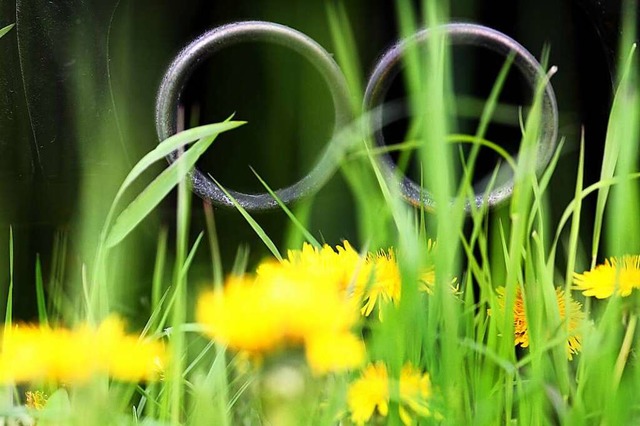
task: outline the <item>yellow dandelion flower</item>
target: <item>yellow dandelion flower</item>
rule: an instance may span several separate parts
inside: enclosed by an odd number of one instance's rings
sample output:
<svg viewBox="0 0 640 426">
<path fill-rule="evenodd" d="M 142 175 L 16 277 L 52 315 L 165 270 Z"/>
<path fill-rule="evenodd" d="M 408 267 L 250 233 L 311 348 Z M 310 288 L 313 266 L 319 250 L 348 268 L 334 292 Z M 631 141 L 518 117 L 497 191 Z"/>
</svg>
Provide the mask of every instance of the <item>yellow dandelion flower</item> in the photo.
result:
<svg viewBox="0 0 640 426">
<path fill-rule="evenodd" d="M 349 410 L 351 413 L 351 420 L 358 425 L 362 425 L 369 421 L 376 411 L 382 416 L 387 416 L 389 405 L 389 381 L 386 366 L 380 362 L 368 365 L 364 370 L 360 378 L 353 382 L 349 387 L 347 395 L 347 402 Z"/>
<path fill-rule="evenodd" d="M 367 283 L 365 287 L 356 287 L 355 298 L 363 298 L 364 304 L 361 310 L 362 315 L 369 316 L 377 304 L 391 302 L 398 303 L 401 293 L 401 277 L 400 272 L 393 249 L 389 249 L 388 252 L 381 251 L 375 255 L 369 255 L 368 262 L 372 268 L 372 273 L 371 282 Z"/>
<path fill-rule="evenodd" d="M 427 294 L 432 295 L 435 284 L 436 279 L 435 274 L 435 268 L 432 264 L 426 268 L 420 276 L 419 289 Z M 454 295 L 461 295 L 460 284 L 455 276 L 450 280 L 449 289 Z"/>
<path fill-rule="evenodd" d="M 273 316 L 280 318 L 280 326 L 284 332 L 284 336 L 289 342 L 298 343 L 304 342 L 311 335 L 338 333 L 348 330 L 353 326 L 357 319 L 357 312 L 354 303 L 345 296 L 344 292 L 333 286 L 326 286 L 322 276 L 303 277 L 294 271 L 285 268 L 278 274 L 272 274 L 268 280 L 258 278 L 259 284 L 269 288 L 268 306 Z"/>
<path fill-rule="evenodd" d="M 430 239 L 427 242 L 427 253 L 428 257 L 426 266 L 420 275 L 419 282 L 419 289 L 427 294 L 432 295 L 436 280 L 436 270 L 435 265 L 433 262 L 433 256 L 437 247 L 437 243 Z M 460 294 L 460 285 L 458 282 L 456 277 L 453 277 L 450 282 L 449 288 L 452 293 L 456 295 Z"/>
<path fill-rule="evenodd" d="M 113 378 L 121 381 L 136 382 L 158 378 L 164 369 L 166 362 L 165 346 L 160 342 L 149 339 L 141 339 L 136 335 L 126 335 L 123 321 L 115 316 L 111 316 L 101 323 L 96 333 L 96 345 L 94 349 L 98 355 L 98 360 L 104 372 Z"/>
<path fill-rule="evenodd" d="M 40 410 L 44 408 L 48 399 L 48 395 L 47 395 L 41 391 L 27 391 L 25 394 L 26 400 L 25 405 L 31 409 Z"/>
<path fill-rule="evenodd" d="M 581 343 L 582 337 L 578 330 L 580 326 L 586 318 L 586 314 L 582 309 L 582 304 L 569 297 L 569 301 L 570 305 L 568 311 L 568 325 L 567 327 L 569 334 L 567 342 L 567 355 L 569 360 L 573 359 L 573 355 L 578 353 L 581 348 Z M 565 292 L 560 288 L 556 288 L 556 296 L 558 304 L 560 318 L 564 321 L 567 317 L 567 312 Z"/>
<path fill-rule="evenodd" d="M 386 367 L 382 362 L 367 365 L 360 378 L 353 382 L 349 387 L 347 395 L 347 403 L 351 416 L 351 420 L 358 425 L 366 424 L 377 412 L 380 416 L 387 416 L 390 396 L 390 381 Z M 404 365 L 397 381 L 396 393 L 393 397 L 399 404 L 399 414 L 402 421 L 405 425 L 413 424 L 413 417 L 430 417 L 429 401 L 432 395 L 432 387 L 429 375 L 424 373 L 409 363 Z"/>
<path fill-rule="evenodd" d="M 324 285 L 333 286 L 345 292 L 355 286 L 366 284 L 370 274 L 369 267 L 361 256 L 348 242 L 344 241 L 342 246 L 338 245 L 335 250 L 326 244 L 321 248 L 317 248 L 307 243 L 303 244 L 302 250 L 289 250 L 287 259 L 281 262 L 269 261 L 265 262 L 258 267 L 256 274 L 260 279 L 269 279 L 270 274 L 281 274 L 283 269 L 297 274 L 306 279 L 311 278 L 316 279 Z"/>
<path fill-rule="evenodd" d="M 360 366 L 364 360 L 366 352 L 365 346 L 362 340 L 351 333 L 346 333 L 336 334 L 332 333 L 330 334 L 316 335 L 309 338 L 306 342 L 305 347 L 306 359 L 314 374 L 324 374 L 330 372 L 338 372 L 347 370 Z"/>
<path fill-rule="evenodd" d="M 640 288 L 640 256 L 627 255 L 620 258 L 615 258 L 605 259 L 604 264 L 598 265 L 594 268 L 581 274 L 575 273 L 574 278 L 575 289 L 582 291 L 584 296 L 594 296 L 600 299 L 607 298 L 614 294 L 614 292 L 623 297 L 630 295 L 634 288 Z"/>
<path fill-rule="evenodd" d="M 400 404 L 399 414 L 402 421 L 406 426 L 413 423 L 413 414 L 422 417 L 426 417 L 431 415 L 428 404 L 432 394 L 432 388 L 429 374 L 423 373 L 418 369 L 410 364 L 407 364 L 402 368 L 399 382 Z"/>
<path fill-rule="evenodd" d="M 436 279 L 435 270 L 435 266 L 433 262 L 433 256 L 437 247 L 437 243 L 431 239 L 428 239 L 427 244 L 427 265 L 424 270 L 420 275 L 420 289 L 428 294 L 432 294 Z"/>
<path fill-rule="evenodd" d="M 150 380 L 155 378 L 158 362 L 165 359 L 164 347 L 158 342 L 141 340 L 136 336 L 125 335 L 122 321 L 109 317 L 98 329 L 85 324 L 75 329 L 53 328 L 43 325 L 17 325 L 5 331 L 2 338 L 2 348 L 0 352 L 0 383 L 25 382 L 44 379 L 64 383 L 78 383 L 86 381 L 95 374 L 105 374 L 117 379 L 128 381 Z M 105 333 L 105 327 L 109 329 L 111 333 Z"/>
<path fill-rule="evenodd" d="M 569 297 L 570 305 L 568 311 L 565 302 L 566 297 L 564 290 L 560 288 L 556 288 L 556 298 L 558 305 L 560 319 L 563 321 L 568 320 L 567 355 L 570 361 L 574 354 L 578 353 L 581 348 L 581 336 L 579 332 L 579 327 L 586 316 L 582 309 L 582 305 L 578 302 Z M 516 288 L 514 307 L 514 345 L 519 345 L 524 348 L 528 347 L 530 343 L 526 313 L 525 308 L 525 302 L 520 288 Z M 505 304 L 505 290 L 503 286 L 496 290 L 498 295 L 498 303 L 500 308 L 504 310 Z"/>
<path fill-rule="evenodd" d="M 268 274 L 257 278 L 246 277 L 229 279 L 223 290 L 207 292 L 201 295 L 197 307 L 196 320 L 204 325 L 206 334 L 236 350 L 242 350 L 255 353 L 269 351 L 286 344 L 302 344 L 309 337 L 317 334 L 340 333 L 350 328 L 357 319 L 352 303 L 347 300 L 341 292 L 314 279 L 300 277 L 286 268 L 277 271 L 274 267 Z"/>
<path fill-rule="evenodd" d="M 513 309 L 514 321 L 514 344 L 523 347 L 529 347 L 529 342 L 528 328 L 524 302 L 520 288 L 517 288 Z M 505 300 L 505 287 L 500 287 L 496 289 L 497 295 L 497 299 L 500 309 L 504 311 L 506 301 Z M 489 310 L 489 315 L 492 313 Z"/>
<path fill-rule="evenodd" d="M 206 333 L 212 338 L 234 349 L 246 351 L 252 353 L 270 350 L 281 344 L 284 338 L 284 330 L 282 329 L 281 320 L 269 304 L 271 296 L 267 287 L 259 285 L 251 277 L 229 277 L 223 290 L 209 291 L 200 295 L 197 305 L 196 314 L 197 321 L 203 325 Z"/>
<path fill-rule="evenodd" d="M 421 290 L 429 294 L 433 294 L 433 289 L 435 285 L 435 267 L 432 265 L 428 265 L 425 269 L 420 276 L 420 290 Z"/>
<path fill-rule="evenodd" d="M 330 371 L 338 371 L 357 366 L 364 357 L 364 346 L 349 332 L 358 319 L 357 305 L 345 294 L 346 280 L 354 275 L 359 257 L 345 242 L 345 248 L 340 248 L 337 253 L 329 247 L 318 249 L 306 245 L 301 252 L 289 252 L 289 259 L 283 262 L 266 262 L 260 265 L 255 277 L 250 276 L 230 278 L 223 289 L 203 293 L 198 301 L 196 317 L 210 337 L 226 344 L 233 350 L 246 351 L 255 356 L 261 355 L 281 347 L 303 347 L 306 351 L 310 367 L 318 374 Z M 355 254 L 356 258 L 349 260 L 350 270 L 345 266 L 336 267 L 340 253 Z M 330 351 L 342 354 L 343 360 L 330 355 Z M 343 346 L 336 348 L 336 342 L 342 342 Z"/>
<path fill-rule="evenodd" d="M 94 343 L 86 333 L 63 329 L 53 329 L 46 326 L 28 325 L 20 324 L 4 331 L 0 356 L 0 382 L 25 382 L 41 379 L 46 379 L 68 383 L 85 381 L 93 375 L 96 370 L 96 361 L 90 350 Z"/>
</svg>

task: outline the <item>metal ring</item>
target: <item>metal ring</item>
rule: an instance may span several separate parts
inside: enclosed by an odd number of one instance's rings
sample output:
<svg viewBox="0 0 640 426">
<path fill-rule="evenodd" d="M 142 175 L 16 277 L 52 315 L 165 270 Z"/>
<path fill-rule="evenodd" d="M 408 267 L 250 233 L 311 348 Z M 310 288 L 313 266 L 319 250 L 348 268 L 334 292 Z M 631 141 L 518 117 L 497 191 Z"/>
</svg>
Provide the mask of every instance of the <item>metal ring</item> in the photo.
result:
<svg viewBox="0 0 640 426">
<path fill-rule="evenodd" d="M 183 49 L 177 56 L 169 67 L 160 86 L 156 103 L 156 128 L 158 136 L 161 141 L 176 133 L 177 110 L 181 93 L 187 81 L 198 64 L 214 53 L 226 47 L 242 42 L 265 41 L 281 45 L 291 49 L 305 57 L 320 72 L 327 84 L 331 93 L 335 113 L 334 134 L 352 119 L 347 81 L 330 54 L 312 39 L 300 32 L 283 25 L 259 21 L 246 21 L 225 25 L 206 32 Z M 337 168 L 339 151 L 327 146 L 310 173 L 292 185 L 276 191 L 276 195 L 285 203 L 290 203 L 318 189 L 330 178 Z M 219 205 L 230 206 L 234 205 L 217 184 L 196 168 L 190 174 L 192 189 L 198 196 Z M 277 201 L 268 193 L 247 194 L 227 189 L 228 193 L 246 210 L 262 210 L 278 207 Z M 169 162 L 175 161 L 179 153 L 175 152 L 168 157 Z"/>
<path fill-rule="evenodd" d="M 514 64 L 524 76 L 534 94 L 541 79 L 546 78 L 544 70 L 536 59 L 521 45 L 505 34 L 484 26 L 465 23 L 453 23 L 439 26 L 436 30 L 444 32 L 451 44 L 460 44 L 473 45 L 487 48 L 506 57 L 514 52 Z M 378 62 L 369 80 L 365 93 L 364 105 L 365 111 L 372 111 L 372 131 L 379 146 L 384 146 L 382 114 L 380 106 L 386 96 L 393 79 L 399 71 L 397 66 L 407 46 L 425 43 L 431 34 L 431 30 L 424 29 L 410 37 L 397 43 L 384 54 Z M 542 117 L 540 137 L 538 143 L 538 155 L 536 169 L 538 173 L 546 167 L 555 149 L 558 125 L 558 115 L 555 95 L 551 84 L 547 82 L 542 99 Z M 400 182 L 400 188 L 404 197 L 413 205 L 429 208 L 435 207 L 433 199 L 426 190 L 405 175 Z M 491 191 L 487 199 L 488 204 L 493 206 L 509 198 L 513 190 L 513 175 L 506 183 Z M 397 167 L 389 154 L 383 154 L 380 159 L 383 167 L 388 175 L 395 175 Z M 475 194 L 475 204 L 480 207 L 484 201 L 484 194 Z M 468 202 L 465 209 L 470 210 Z"/>
</svg>

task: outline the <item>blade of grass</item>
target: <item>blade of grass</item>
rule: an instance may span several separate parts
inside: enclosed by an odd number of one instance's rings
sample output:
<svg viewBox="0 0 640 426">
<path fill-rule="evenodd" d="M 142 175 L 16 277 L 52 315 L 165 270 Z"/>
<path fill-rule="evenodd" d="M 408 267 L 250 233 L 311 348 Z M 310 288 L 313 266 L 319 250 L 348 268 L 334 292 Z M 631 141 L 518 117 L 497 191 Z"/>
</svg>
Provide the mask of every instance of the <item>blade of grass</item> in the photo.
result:
<svg viewBox="0 0 640 426">
<path fill-rule="evenodd" d="M 214 347 L 215 343 L 211 341 L 207 343 L 207 344 L 200 352 L 189 364 L 185 369 L 183 372 L 183 377 L 186 379 L 189 373 L 190 372 L 191 372 L 210 350 Z"/>
<path fill-rule="evenodd" d="M 223 270 L 221 256 L 213 209 L 210 203 L 206 202 L 203 202 L 207 232 L 211 254 L 212 275 L 214 284 L 217 287 L 222 286 L 223 280 Z"/>
<path fill-rule="evenodd" d="M 548 186 L 552 176 L 557 166 L 559 158 L 565 143 L 565 139 L 563 138 L 558 142 L 558 146 L 548 165 L 547 166 L 545 171 L 540 178 L 539 183 L 539 188 L 541 192 L 545 192 L 545 191 Z"/>
<path fill-rule="evenodd" d="M 200 232 L 197 237 L 188 255 L 183 263 L 181 270 L 181 277 L 186 278 L 186 275 L 192 263 L 196 253 L 198 247 L 204 235 L 204 232 Z"/>
<path fill-rule="evenodd" d="M 619 129 L 616 125 L 616 117 L 622 113 L 618 110 L 624 105 L 620 98 L 620 88 L 624 86 L 624 82 L 628 79 L 633 62 L 632 60 L 635 47 L 630 54 L 622 71 L 618 88 L 614 97 L 605 139 L 605 146 L 600 177 L 600 181 L 607 181 L 613 177 L 617 163 L 620 149 L 620 142 L 618 137 Z M 595 267 L 601 235 L 605 209 L 610 188 L 604 185 L 598 193 L 594 223 L 594 228 L 592 240 L 592 257 L 591 268 Z"/>
<path fill-rule="evenodd" d="M 103 230 L 103 237 L 107 247 L 112 247 L 124 238 L 178 183 L 184 176 L 178 171 L 183 170 L 185 174 L 189 172 L 199 158 L 208 148 L 220 133 L 237 128 L 246 123 L 239 121 L 228 121 L 220 123 L 195 128 L 176 134 L 160 144 L 155 149 L 140 160 L 125 179 L 114 199 Z M 197 142 L 167 168 L 150 184 L 120 214 L 107 234 L 106 233 L 117 204 L 123 193 L 136 178 L 153 163 L 161 159 L 194 140 L 199 137 Z"/>
<path fill-rule="evenodd" d="M 2 37 L 10 31 L 15 25 L 16 24 L 11 24 L 9 25 L 4 27 L 0 29 L 0 38 Z"/>
<path fill-rule="evenodd" d="M 214 182 L 224 193 L 232 202 L 235 207 L 241 214 L 270 251 L 279 261 L 283 260 L 276 246 L 271 239 L 264 230 L 255 220 L 220 183 L 210 176 L 210 177 Z"/>
<path fill-rule="evenodd" d="M 327 11 L 329 26 L 333 43 L 336 53 L 336 58 L 347 80 L 351 95 L 352 108 L 355 113 L 362 108 L 363 88 L 362 79 L 360 73 L 361 67 L 359 62 L 358 53 L 352 30 L 344 4 L 340 2 L 331 3 L 327 2 Z"/>
<path fill-rule="evenodd" d="M 475 135 L 477 139 L 482 140 L 485 136 L 498 102 L 499 97 L 514 59 L 515 55 L 512 51 L 507 57 L 500 71 L 496 80 L 493 85 L 490 95 L 485 104 Z M 474 144 L 470 153 L 465 162 L 465 168 L 467 169 L 464 174 L 464 179 L 460 182 L 458 190 L 458 196 L 462 196 L 466 192 L 473 198 L 472 180 L 476 162 L 479 154 L 480 144 Z M 475 203 L 471 202 L 471 210 L 476 209 Z M 515 164 L 513 164 L 512 169 L 515 170 Z M 504 158 L 511 158 L 509 156 Z"/>
<path fill-rule="evenodd" d="M 165 301 L 169 295 L 170 289 L 169 287 L 162 295 L 159 299 L 157 303 L 157 307 L 150 313 L 149 318 L 140 334 L 142 337 L 147 336 L 151 329 L 156 330 L 156 337 L 165 324 L 156 323 L 156 319 L 157 320 L 163 316 L 165 311 L 164 306 Z"/>
<path fill-rule="evenodd" d="M 640 179 L 640 173 L 634 173 L 626 176 L 616 177 L 606 180 L 601 180 L 589 186 L 582 191 L 579 198 L 582 200 L 590 194 L 603 188 L 618 184 L 626 180 Z M 563 229 L 573 212 L 575 200 L 572 200 L 565 209 L 560 219 L 550 253 L 550 259 L 554 254 Z"/>
<path fill-rule="evenodd" d="M 229 399 L 229 389 L 227 375 L 226 351 L 222 344 L 216 344 L 216 355 L 207 376 L 207 380 L 217 391 L 214 395 L 212 403 L 217 410 L 216 423 L 225 426 L 230 424 L 230 413 L 231 407 Z"/>
<path fill-rule="evenodd" d="M 292 213 L 298 220 L 302 224 L 309 224 L 314 205 L 314 201 L 315 197 L 312 195 L 297 201 L 292 207 Z M 288 225 L 285 231 L 283 242 L 283 247 L 288 248 L 298 248 L 302 246 L 304 242 L 309 240 L 300 231 L 298 227 L 294 225 Z"/>
<path fill-rule="evenodd" d="M 5 318 L 5 330 L 11 327 L 12 319 L 12 305 L 13 297 L 14 275 L 14 252 L 13 233 L 13 229 L 10 225 L 9 232 L 9 272 L 10 278 L 7 299 L 6 303 Z"/>
<path fill-rule="evenodd" d="M 201 231 L 185 259 L 180 266 L 179 271 L 176 277 L 177 280 L 181 280 L 186 277 L 195 254 L 204 234 Z M 177 284 L 175 284 L 173 292 L 166 306 L 164 306 L 164 311 L 162 316 L 155 329 L 154 334 L 158 334 L 165 326 L 179 296 L 179 292 L 177 290 Z"/>
<path fill-rule="evenodd" d="M 44 292 L 44 285 L 42 276 L 41 263 L 39 254 L 36 254 L 35 278 L 36 282 L 36 292 L 37 306 L 39 322 L 44 325 L 48 325 L 48 318 L 46 308 L 46 304 Z"/>
<path fill-rule="evenodd" d="M 564 143 L 564 138 L 558 144 L 558 146 L 556 150 L 539 181 L 534 182 L 534 190 L 536 195 L 534 198 L 534 205 L 531 211 L 537 211 L 539 215 L 531 214 L 529 218 L 528 228 L 528 233 L 531 234 L 536 219 L 543 220 L 542 213 L 542 196 L 545 192 L 549 184 L 557 165 Z"/>
<path fill-rule="evenodd" d="M 405 83 L 411 96 L 412 108 L 414 112 L 423 111 L 420 107 L 419 96 L 423 91 L 423 79 L 420 74 L 420 70 L 424 69 L 418 49 L 413 48 L 407 50 L 406 55 L 403 60 L 406 65 L 406 70 L 404 74 Z M 400 30 L 400 36 L 406 38 L 417 32 L 418 28 L 417 19 L 413 10 L 413 6 L 409 0 L 398 0 L 396 4 L 397 23 Z"/>
<path fill-rule="evenodd" d="M 195 165 L 200 156 L 205 152 L 215 139 L 216 135 L 203 138 L 197 142 L 159 175 L 120 213 L 106 236 L 106 247 L 113 247 L 125 238 L 161 201 L 187 174 Z M 227 125 L 234 125 L 238 127 L 240 123 L 231 122 Z"/>
<path fill-rule="evenodd" d="M 230 116 L 225 122 L 205 125 L 185 130 L 170 137 L 156 146 L 153 150 L 146 154 L 131 170 L 126 177 L 114 198 L 113 204 L 117 203 L 124 192 L 143 172 L 156 162 L 164 159 L 172 153 L 192 143 L 204 138 L 217 135 L 241 126 L 245 122 L 235 121 L 230 121 Z"/>
<path fill-rule="evenodd" d="M 68 235 L 66 231 L 59 230 L 55 235 L 54 242 L 51 265 L 48 282 L 49 288 L 49 312 L 53 315 L 58 315 L 63 312 L 63 306 L 65 305 L 63 285 L 66 277 L 67 255 L 67 249 Z"/>
<path fill-rule="evenodd" d="M 303 234 L 307 241 L 316 247 L 320 249 L 321 245 L 305 227 L 296 217 L 290 209 L 281 201 L 277 195 L 251 166 L 251 170 L 260 182 L 274 199 L 282 209 L 287 215 L 299 231 Z"/>
<path fill-rule="evenodd" d="M 204 151 L 195 152 L 193 156 L 193 164 L 177 161 L 177 174 L 183 176 L 178 181 L 178 192 L 176 218 L 176 253 L 173 277 L 175 287 L 171 305 L 167 310 L 171 315 L 171 325 L 174 329 L 182 326 L 186 323 L 187 297 L 187 271 L 190 265 L 190 260 L 195 253 L 204 233 L 200 233 L 192 248 L 191 253 L 187 253 L 189 235 L 191 194 L 186 177 L 189 170 L 195 165 L 195 161 Z M 168 375 L 168 397 L 167 406 L 170 420 L 174 424 L 181 424 L 183 405 L 185 400 L 188 382 L 183 379 L 182 374 L 185 368 L 187 348 L 186 336 L 181 332 L 176 332 L 171 335 L 172 351 L 172 361 Z M 186 157 L 198 143 L 180 157 Z M 209 145 L 214 141 L 210 138 Z M 205 141 L 202 146 L 208 145 Z"/>
<path fill-rule="evenodd" d="M 620 105 L 616 114 L 611 113 L 610 124 L 614 129 L 619 147 L 619 156 L 615 171 L 616 175 L 625 176 L 638 170 L 640 130 L 640 96 L 637 77 L 639 69 L 635 55 L 635 45 L 632 46 L 629 61 L 631 62 L 630 71 L 620 83 L 616 97 Z M 638 220 L 640 213 L 640 187 L 636 181 L 625 180 L 619 185 L 611 189 L 609 205 L 605 212 L 607 233 L 605 241 L 608 254 L 620 255 L 627 253 L 637 253 L 640 249 L 640 228 Z"/>
<path fill-rule="evenodd" d="M 167 229 L 163 227 L 158 236 L 158 243 L 154 267 L 152 286 L 151 311 L 154 312 L 159 308 L 160 304 L 162 289 L 162 279 L 164 272 L 167 253 L 167 247 L 168 233 Z"/>
<path fill-rule="evenodd" d="M 231 272 L 233 275 L 240 276 L 246 272 L 247 264 L 248 264 L 249 250 L 246 245 L 242 245 L 238 247 L 234 261 L 233 266 L 232 264 Z"/>
<path fill-rule="evenodd" d="M 84 299 L 86 314 L 87 319 L 92 323 L 96 324 L 96 322 L 101 320 L 101 318 L 97 318 L 94 314 L 94 310 L 92 302 L 91 293 L 89 286 L 88 280 L 87 276 L 86 265 L 83 264 L 81 270 L 81 282 L 82 294 Z M 73 319 L 76 321 L 80 321 L 81 312 L 75 312 L 76 318 Z M 108 307 L 106 307 L 100 312 L 105 315 L 108 311 Z M 106 297 L 98 302 L 105 304 L 107 303 Z M 106 296 L 104 292 L 102 296 Z"/>
<path fill-rule="evenodd" d="M 572 214 L 572 222 L 570 236 L 569 248 L 567 256 L 567 266 L 565 276 L 566 293 L 569 294 L 569 290 L 572 282 L 573 273 L 575 269 L 576 255 L 577 251 L 580 227 L 581 209 L 582 204 L 580 194 L 582 193 L 584 172 L 584 130 L 583 128 L 580 144 L 580 149 L 574 199 L 574 206 Z"/>
<path fill-rule="evenodd" d="M 622 345 L 615 364 L 615 368 L 612 380 L 612 388 L 615 392 L 620 384 L 624 370 L 628 363 L 628 359 L 632 349 L 637 322 L 638 318 L 637 315 L 632 315 L 629 321 Z"/>
<path fill-rule="evenodd" d="M 476 136 L 463 134 L 450 134 L 445 138 L 448 143 L 466 143 L 486 147 L 492 150 L 503 158 L 513 170 L 517 167 L 513 157 L 503 148 L 499 145 L 493 142 Z M 407 140 L 397 144 L 391 144 L 380 147 L 373 147 L 368 150 L 363 148 L 352 152 L 350 156 L 366 156 L 369 152 L 373 155 L 379 155 L 394 152 L 415 149 L 421 147 L 421 142 L 414 140 Z"/>
</svg>

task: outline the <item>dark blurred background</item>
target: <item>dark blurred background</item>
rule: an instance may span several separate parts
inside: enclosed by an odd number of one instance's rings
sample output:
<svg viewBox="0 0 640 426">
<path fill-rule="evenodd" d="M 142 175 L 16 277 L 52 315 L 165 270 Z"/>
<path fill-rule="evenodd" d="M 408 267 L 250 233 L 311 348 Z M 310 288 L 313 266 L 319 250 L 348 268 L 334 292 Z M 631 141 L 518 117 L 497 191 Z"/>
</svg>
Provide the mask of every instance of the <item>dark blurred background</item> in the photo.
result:
<svg viewBox="0 0 640 426">
<path fill-rule="evenodd" d="M 53 273 L 62 278 L 61 263 L 76 280 L 80 265 L 90 261 L 91 251 L 112 197 L 129 168 L 157 143 L 154 120 L 155 95 L 165 69 L 179 49 L 207 29 L 233 21 L 253 19 L 273 21 L 299 29 L 333 52 L 325 2 L 184 0 L 176 3 L 153 0 L 20 0 L 0 2 L 0 27 L 16 22 L 16 27 L 0 40 L 0 298 L 4 298 L 9 280 L 9 227 L 13 227 L 15 300 L 14 310 L 21 319 L 35 315 L 34 276 L 36 253 L 41 257 L 45 280 Z M 292 183 L 306 173 L 331 134 L 333 123 L 332 101 L 320 76 L 303 59 L 281 47 L 264 44 L 240 44 L 222 52 L 204 63 L 189 82 L 183 100 L 186 108 L 203 123 L 223 120 L 233 112 L 249 124 L 220 138 L 199 165 L 228 187 L 246 191 L 263 191 L 249 164 L 275 189 Z M 576 155 L 581 125 L 585 128 L 587 184 L 597 179 L 612 93 L 620 27 L 620 0 L 514 0 L 507 2 L 459 0 L 450 6 L 452 19 L 486 24 L 511 36 L 539 58 L 545 45 L 551 46 L 550 63 L 560 69 L 552 79 L 560 111 L 560 134 L 567 139 L 554 187 L 552 203 L 560 213 L 573 192 Z M 390 1 L 348 0 L 344 3 L 356 36 L 364 80 L 378 57 L 399 37 L 394 4 Z M 309 230 L 333 245 L 343 237 L 358 244 L 359 237 L 353 199 L 339 172 L 317 195 L 310 213 Z M 159 210 L 124 244 L 137 255 L 123 263 L 122 276 L 140 286 L 125 297 L 144 299 L 144 289 L 149 285 L 159 227 L 173 228 L 175 197 L 168 197 Z M 462 96 L 482 97 L 488 94 L 502 62 L 485 52 L 464 48 L 454 51 L 456 90 Z M 215 209 L 224 264 L 231 265 L 239 245 L 248 245 L 252 262 L 267 254 L 246 222 L 235 211 Z M 280 247 L 285 243 L 288 220 L 281 211 L 260 213 L 255 216 Z M 517 125 L 493 124 L 487 137 L 500 143 L 519 138 Z M 501 101 L 516 104 L 527 103 L 527 94 L 516 81 L 507 85 Z M 202 202 L 194 198 L 192 220 L 194 234 L 204 228 Z M 67 257 L 62 261 L 53 257 L 55 245 L 66 244 Z M 474 119 L 460 119 L 461 130 L 473 129 Z M 488 171 L 494 164 L 482 159 Z"/>
</svg>

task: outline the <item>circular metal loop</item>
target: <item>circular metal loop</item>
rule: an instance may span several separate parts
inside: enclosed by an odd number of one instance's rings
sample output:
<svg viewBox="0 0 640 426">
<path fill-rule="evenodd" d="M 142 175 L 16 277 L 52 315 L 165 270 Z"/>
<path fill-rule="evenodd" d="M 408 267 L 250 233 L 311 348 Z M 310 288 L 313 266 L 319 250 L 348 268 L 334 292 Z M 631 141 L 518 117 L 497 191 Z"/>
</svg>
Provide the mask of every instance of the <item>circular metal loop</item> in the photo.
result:
<svg viewBox="0 0 640 426">
<path fill-rule="evenodd" d="M 259 21 L 246 21 L 225 25 L 206 32 L 183 49 L 174 60 L 166 72 L 159 89 L 156 104 L 156 129 L 160 142 L 177 132 L 176 124 L 179 101 L 183 89 L 195 68 L 206 58 L 224 48 L 241 42 L 264 41 L 278 44 L 291 49 L 305 57 L 321 73 L 331 92 L 335 114 L 334 135 L 353 118 L 349 103 L 349 92 L 345 77 L 331 55 L 312 39 L 300 32 L 283 25 Z M 338 164 L 339 150 L 330 149 L 329 143 L 310 173 L 292 185 L 276 191 L 278 198 L 288 204 L 318 189 L 332 176 Z M 196 168 L 190 174 L 193 191 L 202 198 L 219 205 L 234 206 L 232 202 L 214 181 Z M 262 210 L 278 207 L 277 201 L 268 193 L 247 194 L 227 189 L 228 193 L 246 210 Z M 175 161 L 179 153 L 175 152 L 168 157 L 169 162 Z"/>
<path fill-rule="evenodd" d="M 513 52 L 514 56 L 513 63 L 523 75 L 535 95 L 538 85 L 547 78 L 544 70 L 536 59 L 521 45 L 505 34 L 484 26 L 465 23 L 449 23 L 435 29 L 444 33 L 451 44 L 473 45 L 487 48 L 506 57 Z M 365 93 L 364 105 L 365 111 L 371 111 L 372 116 L 371 131 L 375 136 L 376 144 L 384 147 L 382 105 L 394 78 L 399 71 L 398 65 L 407 47 L 425 43 L 433 32 L 429 29 L 424 29 L 410 37 L 397 43 L 384 54 L 378 62 L 369 80 Z M 538 146 L 536 170 L 538 173 L 544 169 L 550 160 L 556 145 L 558 122 L 558 115 L 555 95 L 551 84 L 547 80 L 542 97 L 542 115 Z M 429 208 L 435 207 L 433 199 L 426 190 L 405 175 L 400 182 L 401 191 L 404 197 L 413 205 Z M 487 198 L 488 205 L 495 205 L 509 198 L 513 190 L 513 173 L 506 182 L 492 190 Z M 395 175 L 398 168 L 389 154 L 383 154 L 380 159 L 383 168 L 388 175 Z M 484 203 L 485 193 L 475 194 L 475 204 L 479 207 Z M 465 210 L 470 211 L 470 206 L 467 202 Z"/>
</svg>

